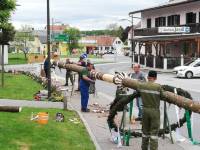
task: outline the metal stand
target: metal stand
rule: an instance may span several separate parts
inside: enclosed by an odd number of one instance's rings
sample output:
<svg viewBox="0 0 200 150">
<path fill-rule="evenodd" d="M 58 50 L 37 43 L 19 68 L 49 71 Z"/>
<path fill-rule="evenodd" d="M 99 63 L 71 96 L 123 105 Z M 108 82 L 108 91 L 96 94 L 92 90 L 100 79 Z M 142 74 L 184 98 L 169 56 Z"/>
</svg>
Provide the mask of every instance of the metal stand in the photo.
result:
<svg viewBox="0 0 200 150">
<path fill-rule="evenodd" d="M 167 113 L 167 109 L 166 102 L 164 102 L 164 121 L 163 126 L 164 130 L 165 130 L 167 126 L 169 128 L 170 138 L 173 145 L 174 143 L 174 141 L 173 140 L 171 128 L 168 115 Z M 163 134 L 163 140 L 165 137 L 165 132 Z"/>
<path fill-rule="evenodd" d="M 129 137 L 126 137 L 131 135 L 126 135 L 125 130 L 126 122 L 126 118 L 127 106 L 128 105 L 124 106 L 122 117 L 120 126 L 120 130 L 121 128 L 123 132 L 123 145 L 129 146 Z"/>
</svg>

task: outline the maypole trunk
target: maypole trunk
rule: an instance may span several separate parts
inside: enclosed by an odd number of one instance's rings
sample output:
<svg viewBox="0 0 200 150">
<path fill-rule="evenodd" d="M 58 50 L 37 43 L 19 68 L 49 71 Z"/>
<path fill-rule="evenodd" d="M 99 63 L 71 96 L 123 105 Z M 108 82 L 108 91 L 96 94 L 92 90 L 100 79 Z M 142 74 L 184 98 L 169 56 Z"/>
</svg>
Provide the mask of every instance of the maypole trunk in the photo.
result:
<svg viewBox="0 0 200 150">
<path fill-rule="evenodd" d="M 163 93 L 164 97 L 164 101 L 168 101 L 167 102 L 192 111 L 196 113 L 200 113 L 200 103 L 198 102 L 193 101 L 190 99 L 186 98 L 182 96 L 180 96 L 171 92 L 165 91 Z M 95 77 L 96 79 L 116 84 L 116 85 L 121 84 L 126 87 L 134 89 L 137 89 L 140 83 L 139 81 L 128 78 L 125 78 L 108 74 L 105 74 L 100 72 L 94 71 L 90 71 L 91 75 Z M 75 64 L 64 64 L 63 62 L 59 62 L 57 63 L 56 61 L 52 63 L 60 68 L 62 68 L 69 69 L 75 72 L 81 72 L 84 67 L 79 66 Z"/>
</svg>

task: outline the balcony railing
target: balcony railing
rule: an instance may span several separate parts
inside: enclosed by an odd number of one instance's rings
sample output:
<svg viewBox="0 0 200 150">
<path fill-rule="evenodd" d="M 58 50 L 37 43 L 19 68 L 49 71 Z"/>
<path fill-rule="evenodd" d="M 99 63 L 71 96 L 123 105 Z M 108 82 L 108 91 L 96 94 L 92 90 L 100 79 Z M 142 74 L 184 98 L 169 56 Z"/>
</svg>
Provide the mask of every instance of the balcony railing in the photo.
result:
<svg viewBox="0 0 200 150">
<path fill-rule="evenodd" d="M 167 35 L 172 33 L 159 33 L 158 31 L 158 27 L 153 27 L 155 28 L 151 28 L 135 29 L 134 31 L 134 35 L 137 36 L 145 36 L 160 35 Z M 179 27 L 184 26 L 190 27 L 190 33 L 198 33 L 196 32 L 200 33 L 200 23 L 194 23 L 196 24 L 183 25 L 179 25 L 181 26 Z"/>
</svg>

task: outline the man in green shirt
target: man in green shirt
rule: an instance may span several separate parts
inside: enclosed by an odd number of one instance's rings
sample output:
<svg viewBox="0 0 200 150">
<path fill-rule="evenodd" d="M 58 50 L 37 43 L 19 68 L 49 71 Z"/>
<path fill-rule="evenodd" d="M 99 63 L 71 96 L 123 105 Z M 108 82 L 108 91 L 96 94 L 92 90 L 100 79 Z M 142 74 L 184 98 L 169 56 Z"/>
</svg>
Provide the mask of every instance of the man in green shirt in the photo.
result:
<svg viewBox="0 0 200 150">
<path fill-rule="evenodd" d="M 88 63 L 86 68 L 84 68 L 80 74 L 80 84 L 81 100 L 81 111 L 83 112 L 87 112 L 91 111 L 87 108 L 89 96 L 89 89 L 90 83 L 95 83 L 95 81 L 90 78 L 90 73 L 88 73 L 92 70 L 93 66 L 91 63 Z"/>
<path fill-rule="evenodd" d="M 148 82 L 144 83 L 140 83 L 137 90 L 140 94 L 142 99 L 143 104 L 143 108 L 142 129 L 143 134 L 142 141 L 142 150 L 148 150 L 149 143 L 150 141 L 150 150 L 157 150 L 158 148 L 158 131 L 160 127 L 160 101 L 162 97 L 163 93 L 160 85 L 155 83 L 155 82 L 157 78 L 157 72 L 155 71 L 149 71 L 148 76 Z"/>
</svg>

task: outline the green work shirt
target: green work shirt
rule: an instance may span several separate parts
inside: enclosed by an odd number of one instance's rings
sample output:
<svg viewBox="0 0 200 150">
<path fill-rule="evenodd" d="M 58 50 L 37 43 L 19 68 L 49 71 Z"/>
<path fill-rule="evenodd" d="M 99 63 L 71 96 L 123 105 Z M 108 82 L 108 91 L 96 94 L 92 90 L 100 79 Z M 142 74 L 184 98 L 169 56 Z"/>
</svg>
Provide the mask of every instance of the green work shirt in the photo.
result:
<svg viewBox="0 0 200 150">
<path fill-rule="evenodd" d="M 163 96 L 163 92 L 161 87 L 162 86 L 153 82 L 147 82 L 145 83 L 140 83 L 138 87 L 138 92 L 139 90 L 142 100 L 144 109 L 145 108 L 152 108 L 159 109 L 160 105 L 160 101 Z"/>
<path fill-rule="evenodd" d="M 88 78 L 89 74 L 89 70 L 88 72 L 87 68 L 83 68 L 81 72 L 80 73 L 80 78 L 83 79 L 83 76 L 87 76 Z"/>
</svg>

